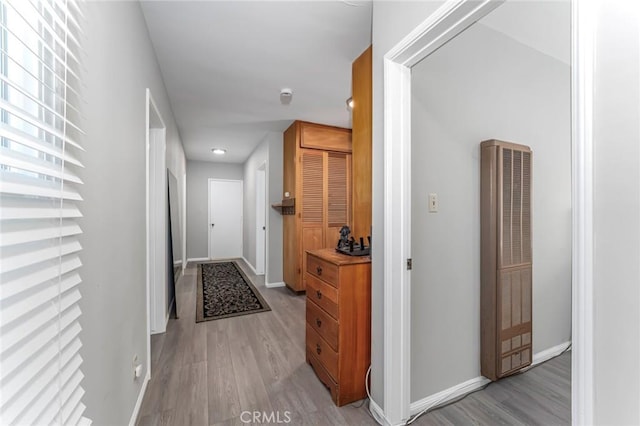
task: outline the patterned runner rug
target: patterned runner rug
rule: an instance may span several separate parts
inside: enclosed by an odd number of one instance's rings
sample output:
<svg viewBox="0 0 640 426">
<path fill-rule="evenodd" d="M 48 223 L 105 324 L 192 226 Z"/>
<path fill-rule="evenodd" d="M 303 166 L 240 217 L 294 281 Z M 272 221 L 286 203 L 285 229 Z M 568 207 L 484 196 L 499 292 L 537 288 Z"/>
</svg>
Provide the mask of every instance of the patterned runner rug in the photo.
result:
<svg viewBox="0 0 640 426">
<path fill-rule="evenodd" d="M 226 262 L 206 263 L 198 265 L 196 322 L 200 322 L 260 312 L 269 311 L 270 308 L 262 296 L 237 264 L 233 262 Z"/>
</svg>

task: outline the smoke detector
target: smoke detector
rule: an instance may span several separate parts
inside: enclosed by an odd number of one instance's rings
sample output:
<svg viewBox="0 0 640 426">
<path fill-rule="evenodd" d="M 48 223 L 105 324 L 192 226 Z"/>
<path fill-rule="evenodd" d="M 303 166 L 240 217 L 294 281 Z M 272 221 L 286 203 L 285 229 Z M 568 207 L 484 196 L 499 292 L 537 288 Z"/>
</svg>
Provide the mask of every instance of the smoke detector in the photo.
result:
<svg viewBox="0 0 640 426">
<path fill-rule="evenodd" d="M 290 104 L 290 103 L 292 99 L 293 93 L 292 89 L 288 88 L 282 88 L 280 92 L 280 100 L 281 104 L 286 105 Z"/>
</svg>

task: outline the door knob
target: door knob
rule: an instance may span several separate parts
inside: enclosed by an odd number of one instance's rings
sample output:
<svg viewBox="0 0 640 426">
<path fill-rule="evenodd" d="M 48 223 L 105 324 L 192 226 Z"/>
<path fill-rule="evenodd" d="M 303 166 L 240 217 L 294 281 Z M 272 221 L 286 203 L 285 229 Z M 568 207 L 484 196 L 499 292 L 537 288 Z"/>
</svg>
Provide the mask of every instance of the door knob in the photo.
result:
<svg viewBox="0 0 640 426">
<path fill-rule="evenodd" d="M 216 225 L 212 223 L 211 226 L 212 227 L 214 227 Z"/>
</svg>

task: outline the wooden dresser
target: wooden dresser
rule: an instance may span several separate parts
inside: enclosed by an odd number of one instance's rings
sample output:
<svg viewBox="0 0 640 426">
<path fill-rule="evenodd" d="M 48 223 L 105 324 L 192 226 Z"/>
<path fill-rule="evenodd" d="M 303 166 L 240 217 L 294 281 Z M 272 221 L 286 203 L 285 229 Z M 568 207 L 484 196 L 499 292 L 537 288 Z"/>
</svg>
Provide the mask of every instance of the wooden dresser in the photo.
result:
<svg viewBox="0 0 640 426">
<path fill-rule="evenodd" d="M 370 257 L 353 257 L 340 254 L 333 249 L 322 249 L 307 252 L 306 271 L 307 292 L 306 297 L 306 360 L 311 365 L 319 379 L 329 388 L 333 400 L 338 407 L 366 397 L 365 378 L 370 363 L 371 281 L 371 265 Z"/>
</svg>

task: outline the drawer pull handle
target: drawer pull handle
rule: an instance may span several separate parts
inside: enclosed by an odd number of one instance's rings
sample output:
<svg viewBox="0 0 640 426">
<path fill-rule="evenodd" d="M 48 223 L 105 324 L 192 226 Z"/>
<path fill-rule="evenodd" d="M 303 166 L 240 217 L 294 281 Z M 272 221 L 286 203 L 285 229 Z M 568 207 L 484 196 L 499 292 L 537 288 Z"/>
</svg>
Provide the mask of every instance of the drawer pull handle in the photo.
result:
<svg viewBox="0 0 640 426">
<path fill-rule="evenodd" d="M 322 351 L 321 348 L 319 344 L 317 344 L 316 347 L 316 351 L 318 355 L 320 355 Z"/>
<path fill-rule="evenodd" d="M 316 322 L 317 326 L 320 327 L 321 327 L 322 323 L 322 321 L 318 318 L 317 317 Z"/>
<path fill-rule="evenodd" d="M 321 275 L 322 273 L 322 268 L 321 266 L 317 266 L 316 269 L 317 275 Z"/>
<path fill-rule="evenodd" d="M 322 298 L 322 294 L 320 290 L 317 290 L 316 293 L 317 298 L 320 299 Z"/>
</svg>

